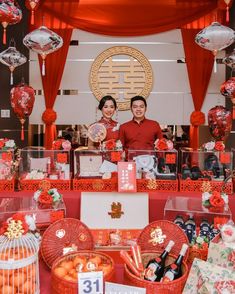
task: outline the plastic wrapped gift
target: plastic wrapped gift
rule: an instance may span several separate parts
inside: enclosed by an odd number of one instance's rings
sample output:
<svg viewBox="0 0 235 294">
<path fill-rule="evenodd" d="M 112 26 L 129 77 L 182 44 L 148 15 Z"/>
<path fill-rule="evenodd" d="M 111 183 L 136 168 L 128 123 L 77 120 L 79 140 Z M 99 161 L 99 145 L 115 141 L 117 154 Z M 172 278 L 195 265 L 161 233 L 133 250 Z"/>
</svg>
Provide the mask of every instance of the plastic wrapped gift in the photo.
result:
<svg viewBox="0 0 235 294">
<path fill-rule="evenodd" d="M 204 184 L 206 181 L 210 181 L 210 184 L 213 191 L 221 192 L 223 186 L 223 192 L 230 194 L 233 192 L 232 185 L 232 180 L 230 179 L 225 183 L 224 181 L 231 175 L 233 162 L 233 156 L 231 151 L 225 151 L 223 142 L 209 142 L 203 145 L 203 150 L 193 150 L 190 148 L 185 148 L 181 149 L 180 158 L 180 182 L 179 180 L 180 187 L 180 191 L 197 192 L 201 192 Z M 216 146 L 217 149 L 213 148 Z"/>
<path fill-rule="evenodd" d="M 231 224 L 225 224 L 221 229 L 221 234 L 216 236 L 210 243 L 207 261 L 214 264 L 224 267 L 231 270 L 235 271 L 235 226 Z"/>
<path fill-rule="evenodd" d="M 30 217 L 17 214 L 8 219 L 6 223 L 4 223 L 1 229 L 0 242 L 1 246 L 0 251 L 0 264 L 1 286 L 1 293 L 22 293 L 35 294 L 40 292 L 39 284 L 39 269 L 38 260 L 39 242 L 29 230 L 36 230 L 35 224 L 32 223 Z"/>
<path fill-rule="evenodd" d="M 42 147 L 29 147 L 31 146 L 21 149 L 21 156 L 19 166 L 19 185 L 22 190 L 36 191 L 38 188 L 39 182 L 44 179 L 50 180 L 52 188 L 56 188 L 60 190 L 70 190 L 70 180 L 71 176 L 70 169 L 70 151 L 66 149 L 60 149 L 46 150 Z"/>
<path fill-rule="evenodd" d="M 235 272 L 204 261 L 198 259 L 194 259 L 186 284 L 182 293 L 185 294 L 219 294 L 226 293 L 230 294 L 235 293 Z"/>
</svg>

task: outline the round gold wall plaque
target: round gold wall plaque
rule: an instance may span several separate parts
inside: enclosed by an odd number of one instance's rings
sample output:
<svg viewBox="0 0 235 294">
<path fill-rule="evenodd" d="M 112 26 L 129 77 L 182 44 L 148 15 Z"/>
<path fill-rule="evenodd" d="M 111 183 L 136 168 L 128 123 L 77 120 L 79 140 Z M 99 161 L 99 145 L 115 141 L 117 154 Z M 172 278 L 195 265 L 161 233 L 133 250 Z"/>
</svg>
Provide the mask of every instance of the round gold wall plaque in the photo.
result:
<svg viewBox="0 0 235 294">
<path fill-rule="evenodd" d="M 114 97 L 117 102 L 119 110 L 126 110 L 130 109 L 130 100 L 133 96 L 140 95 L 146 98 L 149 96 L 153 83 L 153 74 L 151 66 L 147 58 L 138 50 L 134 48 L 126 46 L 116 46 L 108 49 L 99 54 L 93 63 L 90 72 L 90 87 L 95 97 L 99 100 L 106 95 L 110 95 Z"/>
</svg>

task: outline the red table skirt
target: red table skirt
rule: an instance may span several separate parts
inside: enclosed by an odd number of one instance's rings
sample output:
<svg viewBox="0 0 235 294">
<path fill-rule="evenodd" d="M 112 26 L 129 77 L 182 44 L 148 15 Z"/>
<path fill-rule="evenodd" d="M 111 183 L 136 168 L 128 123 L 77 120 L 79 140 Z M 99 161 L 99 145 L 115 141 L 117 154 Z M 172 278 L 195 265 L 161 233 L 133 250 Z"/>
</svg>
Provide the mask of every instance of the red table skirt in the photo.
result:
<svg viewBox="0 0 235 294">
<path fill-rule="evenodd" d="M 189 192 L 150 192 L 149 195 L 149 223 L 156 220 L 163 219 L 164 208 L 166 201 L 169 196 L 182 196 L 197 197 L 201 197 L 201 193 Z M 80 218 L 80 205 L 81 193 L 74 191 L 70 191 L 66 192 L 63 192 L 63 196 L 66 207 L 66 213 L 67 217 Z M 41 294 L 46 294 L 50 293 L 50 271 L 42 261 L 40 263 L 40 272 Z M 105 251 L 105 253 L 110 254 L 113 258 L 116 264 L 115 266 L 116 280 L 117 283 L 123 283 L 123 267 L 122 262 L 119 257 L 119 253 L 117 250 L 116 252 L 112 251 L 111 252 Z M 0 192 L 0 197 L 32 197 L 33 193 L 29 192 L 22 191 L 20 192 Z M 229 204 L 233 217 L 233 221 L 235 221 L 235 196 L 234 194 L 229 197 Z"/>
</svg>

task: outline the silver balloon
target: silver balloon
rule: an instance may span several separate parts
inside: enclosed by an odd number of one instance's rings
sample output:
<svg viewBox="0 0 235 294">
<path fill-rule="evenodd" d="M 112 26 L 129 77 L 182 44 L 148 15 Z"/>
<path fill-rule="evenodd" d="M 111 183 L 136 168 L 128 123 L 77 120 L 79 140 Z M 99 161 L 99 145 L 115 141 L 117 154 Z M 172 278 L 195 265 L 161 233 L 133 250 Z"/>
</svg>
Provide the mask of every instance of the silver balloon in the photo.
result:
<svg viewBox="0 0 235 294">
<path fill-rule="evenodd" d="M 208 50 L 212 51 L 214 55 L 215 58 L 214 69 L 216 73 L 216 56 L 218 52 L 219 51 L 224 49 L 232 44 L 235 40 L 235 31 L 232 29 L 228 27 L 224 26 L 217 22 L 213 22 L 211 25 L 205 28 L 197 34 L 195 38 L 195 42 L 201 47 Z"/>
<path fill-rule="evenodd" d="M 223 58 L 222 62 L 226 65 L 232 68 L 232 72 L 235 68 L 235 49 L 234 49 L 232 54 L 227 57 Z"/>
<path fill-rule="evenodd" d="M 42 71 L 42 75 L 45 75 L 45 59 L 47 55 L 59 49 L 63 44 L 63 40 L 59 35 L 45 27 L 46 26 L 42 26 L 37 29 L 31 32 L 24 37 L 23 42 L 24 45 L 31 50 L 41 55 L 41 56 L 43 60 Z"/>
<path fill-rule="evenodd" d="M 13 85 L 13 72 L 15 68 L 25 63 L 26 63 L 27 59 L 24 55 L 17 50 L 14 46 L 11 46 L 7 48 L 7 49 L 0 53 L 0 62 L 5 65 L 9 67 L 11 73 L 10 84 Z"/>
</svg>

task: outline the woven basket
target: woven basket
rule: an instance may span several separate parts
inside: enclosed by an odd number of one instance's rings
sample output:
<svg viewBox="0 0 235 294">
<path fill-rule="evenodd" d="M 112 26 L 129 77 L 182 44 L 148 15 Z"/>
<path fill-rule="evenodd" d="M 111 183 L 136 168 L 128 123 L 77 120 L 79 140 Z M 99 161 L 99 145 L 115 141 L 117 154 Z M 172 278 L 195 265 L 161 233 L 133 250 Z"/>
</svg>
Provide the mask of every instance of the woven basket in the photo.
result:
<svg viewBox="0 0 235 294">
<path fill-rule="evenodd" d="M 182 268 L 183 276 L 173 281 L 167 283 L 155 282 L 151 282 L 140 278 L 131 273 L 127 266 L 125 265 L 124 271 L 125 275 L 125 282 L 130 285 L 145 288 L 146 290 L 146 294 L 173 294 L 171 293 L 177 294 L 181 294 L 185 284 L 186 280 L 187 280 L 188 270 L 187 263 L 183 262 Z M 158 256 L 163 252 L 160 251 L 143 251 L 142 254 L 142 260 L 145 268 L 148 262 L 148 261 Z M 178 257 L 171 254 L 169 254 L 166 260 L 166 266 L 172 263 L 172 262 Z"/>
<path fill-rule="evenodd" d="M 69 294 L 78 294 L 78 285 L 77 281 L 69 281 L 63 278 L 57 276 L 54 271 L 57 266 L 63 261 L 71 260 L 75 257 L 78 256 L 82 256 L 88 258 L 96 257 L 97 256 L 101 258 L 102 262 L 103 263 L 110 264 L 110 270 L 108 273 L 104 273 L 104 281 L 110 281 L 110 282 L 114 280 L 114 263 L 113 259 L 109 256 L 105 254 L 99 252 L 89 251 L 77 251 L 79 252 L 74 252 L 66 255 L 55 260 L 52 267 L 51 282 L 51 294 L 60 294 L 64 293 Z"/>
<path fill-rule="evenodd" d="M 53 262 L 59 257 L 63 256 L 66 248 L 71 248 L 77 251 L 82 250 L 92 250 L 94 246 L 93 236 L 87 226 L 79 220 L 71 218 L 65 218 L 60 220 L 59 220 L 54 223 L 47 228 L 43 235 L 41 245 L 41 254 L 43 259 L 48 266 L 51 267 Z"/>
<path fill-rule="evenodd" d="M 139 236 L 137 240 L 138 245 L 140 245 L 141 249 L 147 251 L 156 251 L 163 252 L 163 251 L 167 245 L 170 240 L 173 240 L 175 243 L 171 251 L 171 254 L 178 256 L 179 253 L 181 249 L 183 243 L 190 244 L 188 243 L 188 239 L 187 237 L 181 228 L 172 222 L 165 220 L 159 220 L 151 223 L 144 228 Z M 156 228 L 160 228 L 162 236 L 162 243 L 158 242 L 154 242 L 152 237 L 151 234 Z M 183 260 L 187 260 L 188 256 L 188 249 Z"/>
</svg>

